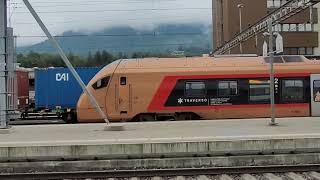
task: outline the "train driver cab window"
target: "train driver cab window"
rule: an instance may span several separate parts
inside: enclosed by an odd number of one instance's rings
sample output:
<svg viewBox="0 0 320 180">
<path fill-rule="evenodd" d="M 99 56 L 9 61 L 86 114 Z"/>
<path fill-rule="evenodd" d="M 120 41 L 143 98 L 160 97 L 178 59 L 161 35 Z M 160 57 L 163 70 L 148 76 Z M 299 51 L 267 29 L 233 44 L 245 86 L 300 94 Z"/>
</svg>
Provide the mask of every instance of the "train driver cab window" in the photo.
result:
<svg viewBox="0 0 320 180">
<path fill-rule="evenodd" d="M 238 95 L 238 82 L 236 81 L 219 81 L 218 84 L 218 95 L 222 97 L 229 96 L 234 96 Z"/>
<path fill-rule="evenodd" d="M 270 100 L 270 81 L 268 80 L 250 80 L 249 83 L 249 89 L 250 87 L 249 95 L 250 93 L 249 100 L 252 102 L 269 102 Z"/>
<path fill-rule="evenodd" d="M 206 96 L 206 86 L 205 82 L 201 81 L 197 81 L 199 82 L 186 82 L 185 90 L 186 96 L 193 97 L 202 97 Z"/>
<path fill-rule="evenodd" d="M 95 89 L 101 89 L 105 87 L 107 87 L 110 77 L 111 76 L 108 76 L 99 80 L 91 86 L 94 88 Z"/>
<path fill-rule="evenodd" d="M 286 102 L 296 102 L 303 101 L 304 99 L 304 91 L 303 80 L 283 80 L 282 83 L 282 100 Z"/>
</svg>

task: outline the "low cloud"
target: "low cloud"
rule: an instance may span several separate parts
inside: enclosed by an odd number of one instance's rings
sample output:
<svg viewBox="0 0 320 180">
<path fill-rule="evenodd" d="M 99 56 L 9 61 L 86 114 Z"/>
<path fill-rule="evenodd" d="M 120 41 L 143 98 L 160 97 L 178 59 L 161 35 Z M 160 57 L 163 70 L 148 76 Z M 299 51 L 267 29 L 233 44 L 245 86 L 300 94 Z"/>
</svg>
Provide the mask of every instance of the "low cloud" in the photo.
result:
<svg viewBox="0 0 320 180">
<path fill-rule="evenodd" d="M 199 1 L 191 0 L 110 0 L 95 0 L 91 1 L 77 0 L 70 0 L 66 1 L 54 0 L 49 1 L 31 0 L 31 3 L 39 14 L 52 33 L 52 34 L 57 35 L 67 31 L 95 32 L 108 27 L 119 26 L 130 26 L 139 29 L 151 29 L 157 25 L 165 23 L 177 23 L 181 24 L 190 23 L 196 23 L 211 24 L 211 0 L 203 0 Z M 10 18 L 9 22 L 14 29 L 16 35 L 20 36 L 35 35 L 44 35 L 39 27 L 26 8 L 21 0 L 15 0 L 10 2 Z M 45 38 L 35 37 L 19 37 L 17 43 L 21 46 L 36 43 L 41 41 Z"/>
</svg>

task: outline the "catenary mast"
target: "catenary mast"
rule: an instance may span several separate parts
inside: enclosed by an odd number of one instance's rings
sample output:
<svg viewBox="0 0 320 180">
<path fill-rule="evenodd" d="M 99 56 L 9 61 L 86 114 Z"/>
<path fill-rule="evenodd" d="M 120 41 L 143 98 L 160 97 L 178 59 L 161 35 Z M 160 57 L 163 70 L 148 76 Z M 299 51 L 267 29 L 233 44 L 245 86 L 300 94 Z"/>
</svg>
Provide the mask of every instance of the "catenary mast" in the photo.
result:
<svg viewBox="0 0 320 180">
<path fill-rule="evenodd" d="M 7 86 L 6 79 L 7 75 L 6 70 L 6 38 L 7 18 L 7 4 L 6 0 L 0 0 L 0 129 L 6 129 L 7 127 Z"/>
</svg>

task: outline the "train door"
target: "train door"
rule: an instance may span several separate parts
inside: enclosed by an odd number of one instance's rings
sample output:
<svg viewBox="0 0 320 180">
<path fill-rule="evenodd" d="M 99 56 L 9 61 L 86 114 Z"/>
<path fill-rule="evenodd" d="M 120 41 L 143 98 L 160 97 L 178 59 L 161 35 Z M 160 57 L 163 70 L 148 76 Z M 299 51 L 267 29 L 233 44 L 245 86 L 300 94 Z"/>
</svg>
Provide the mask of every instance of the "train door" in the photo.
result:
<svg viewBox="0 0 320 180">
<path fill-rule="evenodd" d="M 316 117 L 320 117 L 320 74 L 313 74 L 315 75 L 311 75 L 311 84 L 310 82 L 311 90 L 311 112 L 312 116 Z"/>
<path fill-rule="evenodd" d="M 125 116 L 127 115 L 129 110 L 130 92 L 130 87 L 129 85 L 127 76 L 120 76 L 119 83 L 119 94 L 118 103 L 119 111 L 121 115 Z"/>
</svg>

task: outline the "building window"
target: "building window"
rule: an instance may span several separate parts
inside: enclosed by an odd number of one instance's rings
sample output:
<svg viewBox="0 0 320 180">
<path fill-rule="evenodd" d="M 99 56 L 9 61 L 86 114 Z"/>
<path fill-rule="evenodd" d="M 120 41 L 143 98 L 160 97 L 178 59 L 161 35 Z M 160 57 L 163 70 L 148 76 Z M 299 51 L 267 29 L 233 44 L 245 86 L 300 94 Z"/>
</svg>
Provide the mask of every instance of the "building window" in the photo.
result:
<svg viewBox="0 0 320 180">
<path fill-rule="evenodd" d="M 238 95 L 238 85 L 237 81 L 219 81 L 218 84 L 218 95 L 223 97 L 226 96 L 233 96 Z"/>
<path fill-rule="evenodd" d="M 290 24 L 289 32 L 290 31 L 297 31 L 297 24 Z"/>
<path fill-rule="evenodd" d="M 270 81 L 266 80 L 250 80 L 249 82 L 250 86 L 250 90 L 249 95 L 250 93 L 249 99 L 250 101 L 255 102 L 269 102 L 270 100 Z"/>
<path fill-rule="evenodd" d="M 202 97 L 206 96 L 206 87 L 205 82 L 201 81 L 197 81 L 199 82 L 186 82 L 185 90 L 186 96 L 193 97 Z"/>
<path fill-rule="evenodd" d="M 312 31 L 313 27 L 312 29 L 312 24 L 306 24 L 306 31 Z"/>
<path fill-rule="evenodd" d="M 299 24 L 298 27 L 298 31 L 303 31 L 301 32 L 306 31 L 306 27 L 305 24 Z"/>
<path fill-rule="evenodd" d="M 306 54 L 309 55 L 313 55 L 314 54 L 313 49 L 314 48 L 306 48 Z"/>
<path fill-rule="evenodd" d="M 283 80 L 282 83 L 282 100 L 286 102 L 300 102 L 304 100 L 304 91 L 303 80 Z"/>
<path fill-rule="evenodd" d="M 302 48 L 304 47 L 298 49 L 298 54 L 301 55 L 305 55 L 306 53 L 306 48 Z"/>
<path fill-rule="evenodd" d="M 274 6 L 276 7 L 280 7 L 281 3 L 280 5 L 280 0 L 274 0 Z"/>
<path fill-rule="evenodd" d="M 282 26 L 282 30 L 285 31 L 289 31 L 290 27 L 289 28 L 289 24 L 283 24 Z"/>
<path fill-rule="evenodd" d="M 274 5 L 273 0 L 267 0 L 267 7 L 269 8 L 274 7 Z"/>
<path fill-rule="evenodd" d="M 281 24 L 277 24 L 275 27 L 275 31 L 279 31 L 277 32 L 282 31 L 281 26 Z"/>
<path fill-rule="evenodd" d="M 312 31 L 312 24 L 281 24 L 280 31 L 289 32 L 308 32 Z"/>
<path fill-rule="evenodd" d="M 273 8 L 280 7 L 280 0 L 268 0 L 267 3 L 267 7 L 269 8 Z"/>
</svg>

